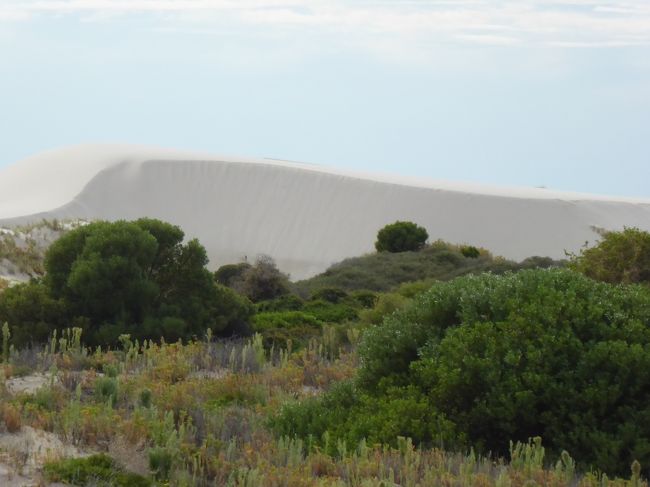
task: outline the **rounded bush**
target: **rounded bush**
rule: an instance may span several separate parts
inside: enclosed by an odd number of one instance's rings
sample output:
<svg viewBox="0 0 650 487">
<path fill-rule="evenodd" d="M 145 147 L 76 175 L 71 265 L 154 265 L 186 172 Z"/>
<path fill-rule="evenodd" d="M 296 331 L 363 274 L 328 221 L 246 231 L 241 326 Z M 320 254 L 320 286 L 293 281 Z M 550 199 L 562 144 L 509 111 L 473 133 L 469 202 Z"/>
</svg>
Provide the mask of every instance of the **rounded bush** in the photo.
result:
<svg viewBox="0 0 650 487">
<path fill-rule="evenodd" d="M 383 325 L 366 331 L 360 350 L 362 365 L 358 382 L 364 390 L 384 396 L 397 388 L 417 390 L 429 400 L 429 413 L 444 419 L 448 436 L 445 442 L 460 447 L 474 446 L 482 450 L 505 454 L 509 441 L 526 441 L 529 437 L 542 436 L 546 445 L 557 452 L 565 449 L 585 463 L 613 473 L 624 473 L 635 458 L 645 465 L 650 465 L 650 295 L 642 286 L 616 286 L 597 282 L 567 270 L 531 270 L 503 276 L 485 275 L 460 278 L 448 283 L 436 284 L 405 310 L 389 317 Z M 435 426 L 415 441 L 429 442 L 438 436 Z"/>
<path fill-rule="evenodd" d="M 480 257 L 480 251 L 477 247 L 469 245 L 465 245 L 460 247 L 460 251 L 463 256 L 467 258 L 476 258 Z"/>
<path fill-rule="evenodd" d="M 389 252 L 393 253 L 419 250 L 424 246 L 428 238 L 428 234 L 426 230 L 412 222 L 404 221 L 398 221 L 382 228 L 378 233 L 375 247 L 378 252 Z"/>
<path fill-rule="evenodd" d="M 602 239 L 596 246 L 582 249 L 579 255 L 572 255 L 570 266 L 574 269 L 596 280 L 613 283 L 641 283 L 650 284 L 650 233 L 636 228 L 626 228 L 621 232 L 601 232 Z"/>
</svg>

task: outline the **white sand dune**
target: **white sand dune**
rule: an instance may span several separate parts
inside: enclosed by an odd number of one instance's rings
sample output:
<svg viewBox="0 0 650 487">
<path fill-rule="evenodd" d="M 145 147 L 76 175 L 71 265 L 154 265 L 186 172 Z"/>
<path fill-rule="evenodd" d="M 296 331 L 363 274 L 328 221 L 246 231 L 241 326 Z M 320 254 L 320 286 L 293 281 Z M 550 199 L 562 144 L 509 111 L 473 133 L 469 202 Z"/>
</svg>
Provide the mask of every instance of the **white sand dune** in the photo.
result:
<svg viewBox="0 0 650 487">
<path fill-rule="evenodd" d="M 530 188 L 507 188 L 441 181 L 347 172 L 318 166 L 265 159 L 243 159 L 135 146 L 85 145 L 45 152 L 0 170 L 0 227 L 49 218 L 69 219 L 132 219 L 144 216 L 156 217 L 180 225 L 189 237 L 197 237 L 207 247 L 213 268 L 265 253 L 275 258 L 280 268 L 297 280 L 321 272 L 334 262 L 371 251 L 378 228 L 397 220 L 411 220 L 427 228 L 431 238 L 481 246 L 507 258 L 520 259 L 534 255 L 559 257 L 597 239 L 592 227 L 614 230 L 633 225 L 650 231 L 650 199 L 615 198 Z"/>
</svg>

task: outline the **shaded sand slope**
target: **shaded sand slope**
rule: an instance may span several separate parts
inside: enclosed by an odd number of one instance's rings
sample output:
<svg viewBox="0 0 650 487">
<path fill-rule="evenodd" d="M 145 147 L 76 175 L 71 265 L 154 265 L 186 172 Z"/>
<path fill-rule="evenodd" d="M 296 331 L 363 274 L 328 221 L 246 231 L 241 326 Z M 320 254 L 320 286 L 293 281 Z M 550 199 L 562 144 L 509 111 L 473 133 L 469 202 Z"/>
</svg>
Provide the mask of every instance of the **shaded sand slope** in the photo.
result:
<svg viewBox="0 0 650 487">
<path fill-rule="evenodd" d="M 81 146 L 45 153 L 0 171 L 0 225 L 25 223 L 43 218 L 130 219 L 146 216 L 160 218 L 182 226 L 188 237 L 198 237 L 208 250 L 213 268 L 264 253 L 272 256 L 293 279 L 305 278 L 322 271 L 334 262 L 372 250 L 377 229 L 396 220 L 412 220 L 426 227 L 432 238 L 482 246 L 508 258 L 520 259 L 533 255 L 564 257 L 564 250 L 576 251 L 588 240 L 593 242 L 597 237 L 592 228 L 619 229 L 626 225 L 650 230 L 650 200 L 620 199 L 589 195 L 562 193 L 532 188 L 503 188 L 437 181 L 351 173 L 316 166 L 263 159 L 244 159 L 177 152 L 151 148 L 120 146 Z"/>
</svg>

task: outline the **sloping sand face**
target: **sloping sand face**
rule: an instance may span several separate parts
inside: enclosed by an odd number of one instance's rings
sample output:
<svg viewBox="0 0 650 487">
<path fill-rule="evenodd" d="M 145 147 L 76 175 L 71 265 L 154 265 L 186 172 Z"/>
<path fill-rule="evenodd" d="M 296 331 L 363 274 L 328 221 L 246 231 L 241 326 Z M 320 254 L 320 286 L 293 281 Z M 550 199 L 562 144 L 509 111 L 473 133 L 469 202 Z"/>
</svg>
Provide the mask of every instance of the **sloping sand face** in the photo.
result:
<svg viewBox="0 0 650 487">
<path fill-rule="evenodd" d="M 515 259 L 538 255 L 562 258 L 565 250 L 576 251 L 586 242 L 598 239 L 593 227 L 613 230 L 632 225 L 650 231 L 650 200 L 623 199 L 522 188 L 504 188 L 344 172 L 316 166 L 271 160 L 253 160 L 125 146 L 82 146 L 45 153 L 0 171 L 0 226 L 53 218 L 80 219 L 132 219 L 144 216 L 159 218 L 181 226 L 189 238 L 197 237 L 207 247 L 212 268 L 265 254 L 275 258 L 280 268 L 296 279 L 308 277 L 343 259 L 372 251 L 377 230 L 397 220 L 413 220 L 427 229 L 431 238 L 486 247 L 496 254 Z"/>
</svg>

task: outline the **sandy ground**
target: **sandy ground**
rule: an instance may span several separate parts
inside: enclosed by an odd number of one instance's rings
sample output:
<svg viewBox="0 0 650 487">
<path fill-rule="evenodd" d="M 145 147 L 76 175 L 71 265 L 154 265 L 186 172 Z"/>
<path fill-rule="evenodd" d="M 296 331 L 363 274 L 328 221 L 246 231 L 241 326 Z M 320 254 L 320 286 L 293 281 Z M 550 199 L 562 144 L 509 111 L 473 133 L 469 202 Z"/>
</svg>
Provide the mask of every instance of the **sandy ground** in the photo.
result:
<svg viewBox="0 0 650 487">
<path fill-rule="evenodd" d="M 187 153 L 153 148 L 93 145 L 72 147 L 40 154 L 0 171 L 0 226 L 49 219 L 133 219 L 145 216 L 159 218 L 181 226 L 189 238 L 197 237 L 208 251 L 212 268 L 228 263 L 254 259 L 258 254 L 268 254 L 294 279 L 309 277 L 346 258 L 372 251 L 378 229 L 397 220 L 411 220 L 427 228 L 431 240 L 441 239 L 454 243 L 466 243 L 490 249 L 494 254 L 518 260 L 535 255 L 563 258 L 565 250 L 576 252 L 588 241 L 594 243 L 599 237 L 592 228 L 615 230 L 631 225 L 650 231 L 650 200 L 619 198 L 560 192 L 537 188 L 510 188 L 372 174 L 360 174 L 312 165 L 264 159 L 248 159 Z"/>
<path fill-rule="evenodd" d="M 35 374 L 27 376 L 11 378 L 5 381 L 5 387 L 10 394 L 15 395 L 22 393 L 33 394 L 38 390 L 43 387 L 50 384 L 54 380 L 51 376 L 44 374 Z"/>
<path fill-rule="evenodd" d="M 38 430 L 28 426 L 24 426 L 16 433 L 0 433 L 0 487 L 28 487 L 44 485 L 40 472 L 43 464 L 50 460 L 66 457 L 79 457 L 87 455 L 73 446 L 65 443 L 53 433 Z M 11 378 L 5 381 L 5 386 L 10 395 L 23 394 L 32 394 L 42 387 L 48 385 L 53 381 L 50 376 L 43 374 L 35 374 L 27 376 Z M 46 484 L 52 486 L 63 484 Z"/>
</svg>

